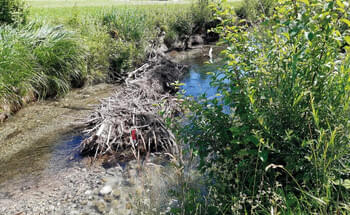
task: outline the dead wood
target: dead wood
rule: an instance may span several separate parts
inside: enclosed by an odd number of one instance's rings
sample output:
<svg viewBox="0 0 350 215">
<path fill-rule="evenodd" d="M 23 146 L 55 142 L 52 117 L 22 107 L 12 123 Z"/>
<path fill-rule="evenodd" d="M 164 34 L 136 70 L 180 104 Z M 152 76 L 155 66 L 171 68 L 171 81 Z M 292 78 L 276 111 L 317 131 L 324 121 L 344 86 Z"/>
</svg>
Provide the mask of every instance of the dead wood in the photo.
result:
<svg viewBox="0 0 350 215">
<path fill-rule="evenodd" d="M 129 74 L 125 79 L 125 83 L 121 89 L 112 96 L 103 100 L 99 107 L 84 122 L 85 129 L 84 132 L 88 137 L 81 143 L 80 147 L 83 154 L 89 154 L 95 157 L 110 154 L 120 157 L 127 158 L 131 156 L 137 158 L 141 155 L 152 152 L 164 152 L 173 154 L 178 152 L 178 147 L 173 134 L 167 127 L 165 123 L 165 118 L 170 118 L 180 111 L 176 97 L 174 95 L 177 90 L 173 83 L 181 77 L 185 71 L 186 67 L 172 62 L 165 58 L 161 57 L 150 61 Z"/>
</svg>

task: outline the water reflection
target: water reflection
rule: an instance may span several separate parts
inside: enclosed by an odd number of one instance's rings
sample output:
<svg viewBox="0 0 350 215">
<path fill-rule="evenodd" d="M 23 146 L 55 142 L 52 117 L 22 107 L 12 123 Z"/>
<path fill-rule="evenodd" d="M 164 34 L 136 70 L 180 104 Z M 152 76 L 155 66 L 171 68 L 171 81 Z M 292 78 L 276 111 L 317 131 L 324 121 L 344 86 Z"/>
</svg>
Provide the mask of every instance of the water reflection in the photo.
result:
<svg viewBox="0 0 350 215">
<path fill-rule="evenodd" d="M 217 72 L 219 68 L 219 64 L 203 64 L 201 65 L 197 63 L 193 63 L 190 67 L 190 68 L 189 72 L 185 75 L 181 81 L 185 85 L 181 87 L 183 88 L 181 89 L 185 90 L 185 96 L 193 96 L 195 99 L 205 93 L 207 98 L 211 98 L 217 94 L 217 88 L 210 85 L 211 81 L 211 75 L 208 74 L 208 72 Z"/>
</svg>

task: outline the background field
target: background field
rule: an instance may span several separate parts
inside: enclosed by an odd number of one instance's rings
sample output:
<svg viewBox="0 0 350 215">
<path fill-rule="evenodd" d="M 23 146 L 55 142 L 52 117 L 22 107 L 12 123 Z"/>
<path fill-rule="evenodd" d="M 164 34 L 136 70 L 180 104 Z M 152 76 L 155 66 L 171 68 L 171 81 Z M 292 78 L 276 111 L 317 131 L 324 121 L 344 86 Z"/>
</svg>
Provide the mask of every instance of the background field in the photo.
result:
<svg viewBox="0 0 350 215">
<path fill-rule="evenodd" d="M 90 6 L 99 7 L 107 7 L 119 5 L 138 5 L 143 4 L 141 5 L 158 4 L 187 4 L 191 2 L 191 0 L 187 0 L 175 1 L 177 0 L 169 1 L 155 1 L 151 0 L 147 1 L 143 0 L 134 0 L 130 1 L 116 0 L 102 0 L 98 1 L 94 0 L 29 0 L 28 2 L 31 7 L 36 8 L 47 8 L 68 7 L 75 7 L 73 6 L 80 7 L 92 7 Z"/>
<path fill-rule="evenodd" d="M 165 5 L 170 4 L 189 4 L 196 1 L 192 0 L 168 0 L 170 1 L 162 0 L 157 0 L 159 1 L 151 0 L 28 0 L 29 5 L 34 8 L 46 8 L 69 7 L 75 7 L 73 6 L 82 7 L 89 7 L 93 6 L 97 7 L 105 7 L 121 5 L 151 5 L 149 4 L 157 5 L 161 4 Z M 241 2 L 241 0 L 230 0 L 229 3 L 234 3 Z"/>
</svg>

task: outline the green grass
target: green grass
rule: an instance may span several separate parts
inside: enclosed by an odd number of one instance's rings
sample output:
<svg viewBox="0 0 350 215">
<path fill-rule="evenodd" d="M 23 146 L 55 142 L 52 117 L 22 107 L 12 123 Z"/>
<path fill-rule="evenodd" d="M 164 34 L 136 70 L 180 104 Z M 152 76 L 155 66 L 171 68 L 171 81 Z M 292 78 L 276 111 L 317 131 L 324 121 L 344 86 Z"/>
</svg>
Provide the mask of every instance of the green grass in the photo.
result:
<svg viewBox="0 0 350 215">
<path fill-rule="evenodd" d="M 172 0 L 168 1 L 164 0 L 128 0 L 130 1 L 124 0 L 98 0 L 100 1 L 94 0 L 27 0 L 28 5 L 33 9 L 38 8 L 49 8 L 54 9 L 59 8 L 76 7 L 83 8 L 90 7 L 99 8 L 103 7 L 107 8 L 119 6 L 135 6 L 139 5 L 156 7 L 162 5 L 176 5 L 191 4 L 197 1 L 193 0 Z M 242 2 L 242 0 L 229 0 L 228 3 L 233 6 L 239 6 Z M 179 10 L 174 10 L 177 11 Z"/>
<path fill-rule="evenodd" d="M 50 96 L 62 95 L 70 89 L 75 82 L 83 80 L 88 83 L 106 81 L 113 81 L 114 77 L 122 75 L 144 62 L 150 41 L 154 41 L 163 30 L 166 34 L 166 38 L 173 40 L 185 33 L 190 34 L 191 28 L 199 22 L 207 22 L 210 17 L 206 14 L 197 10 L 193 0 L 167 1 L 144 1 L 84 0 L 27 0 L 29 7 L 29 14 L 28 21 L 33 24 L 16 28 L 5 26 L 0 26 L 4 39 L 0 40 L 1 52 L 0 68 L 4 71 L 0 76 L 0 112 L 2 104 L 22 104 L 22 98 L 27 94 L 36 94 L 36 97 L 43 98 Z M 232 0 L 230 5 L 238 5 L 240 1 Z M 66 42 L 58 42 L 59 38 Z M 32 80 L 40 80 L 39 84 Z M 45 36 L 44 43 L 41 36 Z M 52 35 L 48 32 L 44 31 L 51 31 Z M 69 36 L 71 40 L 67 40 Z"/>
<path fill-rule="evenodd" d="M 180 4 L 186 4 L 191 3 L 191 0 L 171 1 L 165 1 L 143 0 L 133 0 L 129 1 L 113 0 L 101 0 L 99 1 L 93 0 L 42 0 L 29 0 L 28 2 L 31 7 L 36 8 L 49 8 L 70 7 L 107 7 L 123 5 L 159 5 Z"/>
<path fill-rule="evenodd" d="M 39 97 L 53 96 L 65 93 L 71 88 L 73 82 L 77 81 L 83 77 L 85 72 L 84 61 L 85 52 L 74 33 L 65 30 L 60 27 L 53 27 L 45 25 L 30 24 L 26 26 L 16 29 L 9 26 L 0 27 L 0 69 L 1 73 L 0 80 L 0 102 L 1 106 L 8 105 L 20 106 L 23 102 L 22 98 L 34 93 Z"/>
<path fill-rule="evenodd" d="M 45 20 L 45 22 L 49 22 L 59 24 L 63 24 L 68 27 L 70 26 L 70 19 L 94 19 L 97 21 L 101 21 L 99 19 L 103 13 L 114 12 L 134 11 L 136 13 L 140 13 L 153 16 L 154 11 L 160 18 L 168 19 L 167 15 L 168 16 L 176 16 L 179 12 L 182 13 L 190 8 L 190 4 L 186 5 L 182 4 L 156 5 L 130 5 L 120 4 L 122 5 L 105 7 L 103 6 L 74 6 L 65 8 L 63 7 L 47 8 L 49 7 L 37 8 L 31 8 L 30 19 L 35 20 Z M 153 17 L 150 17 L 151 20 Z M 178 9 L 181 8 L 181 10 Z"/>
<path fill-rule="evenodd" d="M 170 1 L 162 0 L 107 0 L 27 0 L 28 4 L 33 8 L 49 8 L 72 7 L 107 7 L 125 5 L 133 6 L 136 5 L 157 5 L 186 4 L 190 4 L 196 1 L 194 0 L 168 0 Z M 233 5 L 237 5 L 239 3 L 243 0 L 229 0 L 228 2 Z"/>
<path fill-rule="evenodd" d="M 122 75 L 139 65 L 145 60 L 148 46 L 162 31 L 170 32 L 176 36 L 182 29 L 172 29 L 179 20 L 189 26 L 193 25 L 194 15 L 192 11 L 193 7 L 190 1 L 186 1 L 167 3 L 160 3 L 135 1 L 130 3 L 104 0 L 100 1 L 85 0 L 77 1 L 60 1 L 56 0 L 46 1 L 37 1 L 27 1 L 31 7 L 28 19 L 37 28 L 30 28 L 30 26 L 23 26 L 16 29 L 2 26 L 0 30 L 12 36 L 1 41 L 3 58 L 8 61 L 0 60 L 0 66 L 4 71 L 0 78 L 1 87 L 0 92 L 0 109 L 3 104 L 14 104 L 21 105 L 23 96 L 34 93 L 39 97 L 62 95 L 72 87 L 73 82 L 83 80 L 90 82 L 113 81 L 116 76 Z M 57 43 L 58 50 L 53 49 L 56 44 L 54 40 L 41 41 L 40 35 L 51 26 L 60 26 L 55 33 L 66 32 L 75 43 Z M 41 80 L 40 85 L 32 80 Z M 33 46 L 29 44 L 40 44 L 40 46 Z M 71 55 L 68 59 L 64 54 Z M 84 49 L 84 53 L 79 51 Z"/>
</svg>

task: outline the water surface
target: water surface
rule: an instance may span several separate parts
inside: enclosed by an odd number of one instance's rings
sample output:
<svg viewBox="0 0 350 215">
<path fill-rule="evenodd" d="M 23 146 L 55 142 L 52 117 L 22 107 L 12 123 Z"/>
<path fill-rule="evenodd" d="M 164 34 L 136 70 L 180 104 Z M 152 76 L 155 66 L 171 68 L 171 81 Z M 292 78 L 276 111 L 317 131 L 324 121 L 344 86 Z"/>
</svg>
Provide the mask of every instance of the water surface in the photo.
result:
<svg viewBox="0 0 350 215">
<path fill-rule="evenodd" d="M 51 101 L 42 101 L 25 107 L 3 124 L 0 125 L 0 193 L 6 191 L 6 184 L 18 182 L 20 187 L 24 184 L 43 178 L 49 174 L 53 175 L 57 172 L 71 165 L 80 162 L 73 162 L 81 159 L 76 149 L 83 137 L 78 132 L 78 120 L 85 118 L 90 111 L 94 109 L 94 104 L 99 104 L 99 99 L 109 96 L 116 88 L 111 85 L 102 84 L 72 91 L 68 95 L 63 98 Z"/>
</svg>

